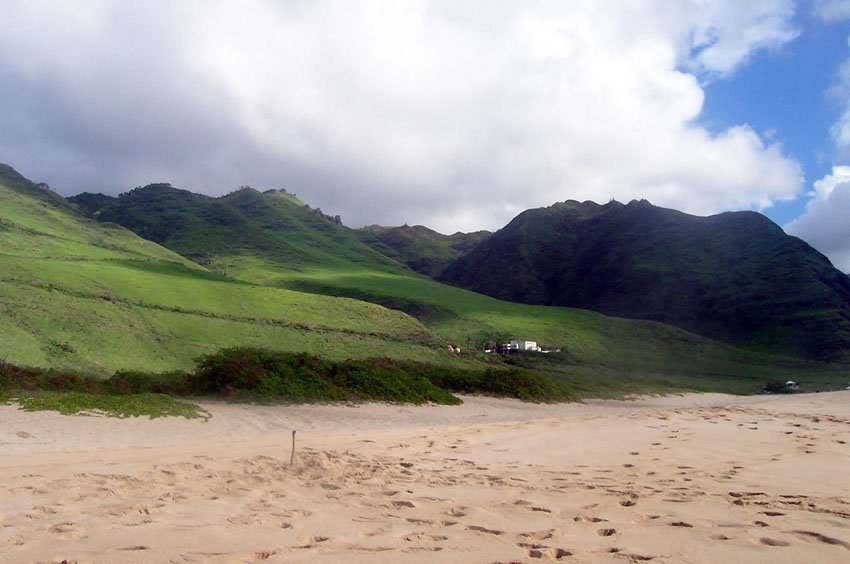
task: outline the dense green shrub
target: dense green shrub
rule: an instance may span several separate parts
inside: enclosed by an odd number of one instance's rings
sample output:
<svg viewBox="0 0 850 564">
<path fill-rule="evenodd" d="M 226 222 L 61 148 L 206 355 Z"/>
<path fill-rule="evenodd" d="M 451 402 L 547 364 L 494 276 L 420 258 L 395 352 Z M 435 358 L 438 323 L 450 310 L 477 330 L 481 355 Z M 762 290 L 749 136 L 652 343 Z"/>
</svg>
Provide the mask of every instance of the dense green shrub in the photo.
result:
<svg viewBox="0 0 850 564">
<path fill-rule="evenodd" d="M 84 392 L 93 392 L 100 386 L 97 380 L 74 372 L 60 370 L 31 368 L 17 366 L 0 360 L 0 385 L 8 390 L 54 390 Z"/>
<path fill-rule="evenodd" d="M 104 388 L 112 393 L 121 394 L 131 394 L 152 393 L 182 396 L 190 395 L 194 392 L 190 380 L 191 375 L 181 371 L 176 371 L 164 373 L 148 373 L 137 371 L 118 371 L 104 383 Z"/>
<path fill-rule="evenodd" d="M 491 368 L 484 371 L 465 371 L 449 370 L 435 371 L 431 378 L 435 385 L 446 388 L 456 393 L 477 394 L 499 397 L 509 397 L 521 399 L 526 401 L 543 402 L 578 401 L 577 395 L 566 385 L 559 383 L 543 374 L 522 369 L 499 369 Z"/>
<path fill-rule="evenodd" d="M 234 393 L 295 401 L 323 401 L 370 400 L 417 403 L 433 402 L 451 404 L 461 403 L 449 392 L 437 387 L 411 367 L 390 359 L 375 358 L 363 360 L 333 361 L 305 353 L 288 353 L 252 348 L 230 348 L 202 357 L 192 378 L 192 386 L 198 393 L 230 395 Z"/>
<path fill-rule="evenodd" d="M 476 394 L 518 398 L 528 401 L 568 401 L 576 399 L 571 390 L 542 374 L 516 368 L 475 371 L 386 358 L 351 359 L 344 361 L 333 361 L 306 353 L 292 353 L 245 347 L 226 349 L 201 357 L 194 372 L 147 373 L 136 371 L 120 371 L 105 380 L 70 372 L 20 367 L 0 361 L 0 391 L 54 391 L 109 395 L 124 395 L 154 393 L 176 396 L 230 395 L 250 399 L 263 398 L 288 401 L 381 401 L 420 404 L 430 402 L 452 405 L 462 403 L 453 393 Z"/>
</svg>

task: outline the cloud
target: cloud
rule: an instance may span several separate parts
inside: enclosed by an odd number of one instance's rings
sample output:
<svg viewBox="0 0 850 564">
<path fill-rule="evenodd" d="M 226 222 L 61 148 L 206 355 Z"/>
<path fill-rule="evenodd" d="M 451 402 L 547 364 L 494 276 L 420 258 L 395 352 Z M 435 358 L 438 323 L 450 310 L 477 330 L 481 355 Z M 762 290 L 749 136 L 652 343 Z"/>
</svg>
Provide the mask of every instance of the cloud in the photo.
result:
<svg viewBox="0 0 850 564">
<path fill-rule="evenodd" d="M 842 112 L 839 118 L 830 129 L 830 134 L 836 149 L 836 158 L 840 160 L 845 159 L 850 159 L 850 59 L 847 59 L 839 69 L 835 83 L 827 92 L 827 97 L 833 100 L 842 108 Z"/>
<path fill-rule="evenodd" d="M 597 200 L 647 198 L 656 203 L 697 213 L 766 206 L 796 197 L 802 184 L 800 167 L 779 144 L 763 138 L 745 123 L 715 134 L 698 124 L 704 96 L 701 83 L 732 75 L 759 50 L 781 47 L 796 37 L 791 1 L 702 1 L 464 2 L 206 1 L 131 3 L 93 0 L 89 2 L 13 2 L 4 6 L 4 33 L 0 35 L 0 159 L 68 194 L 91 189 L 114 193 L 155 180 L 219 195 L 243 184 L 292 189 L 327 212 L 341 213 L 347 224 L 421 222 L 444 231 L 499 227 L 521 210 L 570 198 Z"/>
<path fill-rule="evenodd" d="M 814 183 L 815 191 L 812 198 L 807 204 L 805 213 L 799 218 L 786 226 L 786 231 L 805 240 L 829 257 L 835 266 L 845 272 L 850 272 L 850 208 L 850 166 L 835 166 L 829 175 Z"/>
<path fill-rule="evenodd" d="M 830 22 L 839 21 L 850 18 L 850 1 L 846 0 L 814 0 L 812 5 L 813 11 L 816 15 L 825 21 Z"/>
<path fill-rule="evenodd" d="M 830 258 L 834 265 L 845 272 L 850 272 L 850 176 L 850 166 L 837 165 L 832 167 L 832 173 L 815 182 L 803 215 L 785 226 L 787 231 L 804 239 Z M 826 95 L 842 108 L 842 114 L 829 130 L 835 148 L 834 161 L 840 163 L 850 159 L 850 58 L 839 67 L 834 85 L 827 90 Z M 823 20 L 832 22 L 850 19 L 850 0 L 821 0 L 813 3 L 814 13 Z"/>
<path fill-rule="evenodd" d="M 690 35 L 691 63 L 698 71 L 714 73 L 723 76 L 728 75 L 747 62 L 752 54 L 759 49 L 777 48 L 795 39 L 801 33 L 791 23 L 794 13 L 794 4 L 790 2 L 760 1 L 751 1 L 742 3 L 720 2 L 705 2 L 694 15 L 696 22 Z M 693 9 L 694 5 L 685 3 L 686 9 Z"/>
</svg>

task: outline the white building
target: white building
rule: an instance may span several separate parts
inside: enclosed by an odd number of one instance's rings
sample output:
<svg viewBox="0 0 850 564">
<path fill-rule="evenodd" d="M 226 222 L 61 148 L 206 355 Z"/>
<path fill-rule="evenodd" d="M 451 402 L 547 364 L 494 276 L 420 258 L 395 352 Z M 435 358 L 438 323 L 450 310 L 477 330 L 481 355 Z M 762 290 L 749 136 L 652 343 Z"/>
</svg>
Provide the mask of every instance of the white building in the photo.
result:
<svg viewBox="0 0 850 564">
<path fill-rule="evenodd" d="M 509 346 L 510 350 L 529 351 L 535 351 L 535 352 L 540 350 L 536 342 L 532 341 L 522 340 L 511 340 Z"/>
</svg>

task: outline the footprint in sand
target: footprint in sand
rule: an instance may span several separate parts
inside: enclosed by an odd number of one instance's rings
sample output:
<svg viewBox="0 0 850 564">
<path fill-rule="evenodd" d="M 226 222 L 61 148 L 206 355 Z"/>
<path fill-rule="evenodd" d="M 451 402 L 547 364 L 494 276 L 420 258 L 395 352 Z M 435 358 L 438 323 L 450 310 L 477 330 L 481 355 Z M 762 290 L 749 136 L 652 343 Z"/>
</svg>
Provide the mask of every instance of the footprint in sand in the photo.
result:
<svg viewBox="0 0 850 564">
<path fill-rule="evenodd" d="M 574 555 L 571 551 L 561 548 L 538 547 L 536 548 L 529 548 L 528 554 L 530 558 L 540 559 L 547 558 L 553 558 L 556 560 L 560 560 Z"/>
<path fill-rule="evenodd" d="M 467 528 L 465 529 L 470 530 L 484 533 L 498 536 L 504 534 L 504 532 L 496 529 L 490 529 L 482 526 L 473 525 L 465 527 Z"/>
<path fill-rule="evenodd" d="M 461 517 L 465 517 L 467 513 L 466 512 L 469 507 L 463 506 L 456 506 L 446 511 L 445 514 L 450 516 L 459 518 Z"/>
<path fill-rule="evenodd" d="M 83 534 L 78 531 L 76 524 L 68 522 L 51 525 L 48 530 L 51 533 L 62 539 L 68 540 L 86 538 Z"/>
<path fill-rule="evenodd" d="M 311 516 L 313 514 L 311 511 L 303 509 L 284 509 L 277 512 L 273 513 L 273 515 L 290 519 L 297 519 Z"/>
<path fill-rule="evenodd" d="M 581 516 L 574 517 L 574 521 L 580 523 L 593 523 L 606 522 L 607 520 L 599 517 Z"/>
<path fill-rule="evenodd" d="M 329 540 L 329 537 L 321 536 L 311 536 L 306 538 L 301 542 L 304 543 L 296 548 L 308 549 L 313 548 L 317 545 L 325 542 Z"/>
<path fill-rule="evenodd" d="M 448 537 L 443 535 L 438 535 L 428 534 L 421 532 L 417 532 L 409 534 L 402 537 L 405 541 L 411 542 L 416 541 L 430 541 L 435 542 L 448 540 Z"/>
<path fill-rule="evenodd" d="M 54 515 L 58 512 L 51 507 L 47 506 L 37 506 L 32 509 L 32 511 L 26 514 L 26 517 L 30 519 L 40 519 L 45 517 L 49 515 Z"/>
<path fill-rule="evenodd" d="M 759 539 L 759 543 L 769 546 L 780 547 L 785 547 L 790 546 L 791 543 L 782 540 L 764 537 Z"/>
<path fill-rule="evenodd" d="M 533 540 L 547 540 L 553 538 L 556 529 L 543 529 L 543 530 L 524 532 L 516 536 L 519 538 Z"/>
<path fill-rule="evenodd" d="M 630 561 L 634 562 L 651 561 L 656 557 L 630 553 L 621 552 L 618 548 L 619 556 Z"/>
<path fill-rule="evenodd" d="M 416 525 L 421 525 L 433 527 L 450 527 L 455 525 L 459 522 L 450 520 L 437 520 L 414 518 L 406 518 L 406 521 Z"/>
<path fill-rule="evenodd" d="M 533 505 L 533 502 L 526 500 L 519 499 L 521 500 L 515 500 L 514 505 L 520 506 L 531 511 L 536 512 L 552 513 L 552 510 L 542 507 Z"/>
<path fill-rule="evenodd" d="M 19 535 L 8 539 L 0 545 L 4 547 L 17 546 L 22 546 L 26 544 L 26 539 L 22 536 Z"/>
<path fill-rule="evenodd" d="M 27 439 L 36 438 L 31 433 L 24 431 L 19 431 L 15 434 L 20 438 L 24 438 Z"/>
<path fill-rule="evenodd" d="M 840 546 L 846 549 L 850 550 L 850 543 L 839 539 L 827 536 L 817 532 L 801 530 L 794 530 L 793 533 L 804 538 L 817 540 L 826 544 Z"/>
</svg>

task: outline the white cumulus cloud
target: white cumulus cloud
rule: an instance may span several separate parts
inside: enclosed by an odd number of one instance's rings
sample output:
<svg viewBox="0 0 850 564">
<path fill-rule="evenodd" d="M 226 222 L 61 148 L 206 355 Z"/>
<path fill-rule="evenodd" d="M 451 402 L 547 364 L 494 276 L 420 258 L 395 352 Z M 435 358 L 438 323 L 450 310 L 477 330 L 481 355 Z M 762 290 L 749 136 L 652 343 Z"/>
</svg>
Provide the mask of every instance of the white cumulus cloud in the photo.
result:
<svg viewBox="0 0 850 564">
<path fill-rule="evenodd" d="M 839 21 L 850 18 L 850 0 L 814 0 L 812 6 L 815 14 L 826 21 Z"/>
<path fill-rule="evenodd" d="M 714 134 L 699 124 L 704 94 L 701 84 L 737 73 L 758 50 L 778 48 L 796 38 L 791 0 L 714 1 L 691 0 L 467 1 L 203 1 L 129 3 L 92 0 L 88 2 L 7 1 L 3 8 L 4 33 L 0 35 L 0 159 L 68 194 L 86 190 L 121 191 L 150 181 L 169 181 L 179 186 L 219 195 L 242 184 L 290 188 L 327 212 L 341 213 L 347 224 L 419 222 L 446 231 L 499 227 L 521 210 L 570 198 L 597 200 L 646 198 L 657 204 L 699 213 L 766 206 L 797 197 L 802 184 L 800 167 L 780 146 L 743 123 Z"/>
<path fill-rule="evenodd" d="M 830 174 L 814 183 L 815 191 L 813 197 L 807 204 L 804 215 L 785 226 L 787 231 L 802 238 L 826 255 L 836 267 L 845 272 L 850 272 L 850 166 L 835 166 Z"/>
<path fill-rule="evenodd" d="M 835 101 L 842 109 L 841 116 L 831 128 L 830 133 L 837 151 L 837 157 L 840 159 L 850 159 L 850 57 L 840 67 L 835 84 L 827 91 L 827 96 Z"/>
</svg>

